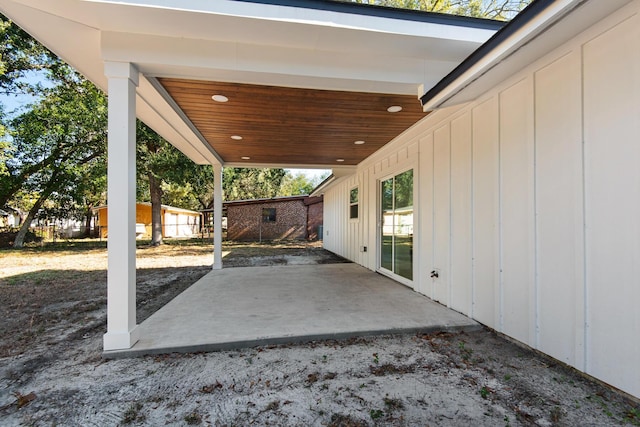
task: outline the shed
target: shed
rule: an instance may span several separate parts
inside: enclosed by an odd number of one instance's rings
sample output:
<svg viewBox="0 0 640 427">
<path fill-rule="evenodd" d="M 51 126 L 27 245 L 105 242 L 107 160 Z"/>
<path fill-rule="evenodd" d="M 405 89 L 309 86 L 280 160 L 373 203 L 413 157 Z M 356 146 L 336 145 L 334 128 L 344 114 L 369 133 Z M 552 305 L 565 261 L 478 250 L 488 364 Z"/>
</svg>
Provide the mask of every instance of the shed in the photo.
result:
<svg viewBox="0 0 640 427">
<path fill-rule="evenodd" d="M 166 205 L 161 205 L 162 231 L 163 237 L 191 237 L 197 235 L 200 231 L 200 212 L 189 210 Z M 152 222 L 151 203 L 145 202 L 138 202 L 136 205 L 136 238 L 150 238 L 152 234 Z M 108 205 L 95 207 L 93 211 L 99 217 L 96 223 L 99 230 L 99 236 L 103 238 L 107 238 L 109 233 L 108 214 Z"/>
</svg>

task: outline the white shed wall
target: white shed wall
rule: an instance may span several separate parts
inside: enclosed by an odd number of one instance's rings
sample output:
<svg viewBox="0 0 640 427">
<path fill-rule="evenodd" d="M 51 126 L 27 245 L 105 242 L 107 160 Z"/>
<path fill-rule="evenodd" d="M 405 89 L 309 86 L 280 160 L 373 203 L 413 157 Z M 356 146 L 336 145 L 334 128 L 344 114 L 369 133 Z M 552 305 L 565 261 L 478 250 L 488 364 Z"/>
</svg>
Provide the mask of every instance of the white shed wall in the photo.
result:
<svg viewBox="0 0 640 427">
<path fill-rule="evenodd" d="M 417 230 L 414 243 L 414 289 L 505 334 L 640 398 L 640 143 L 640 3 L 636 1 L 522 71 L 472 104 L 436 111 L 361 164 L 356 174 L 326 191 L 325 198 L 325 247 L 372 270 L 377 269 L 377 181 L 382 177 L 414 166 Z M 357 185 L 360 190 L 360 219 L 348 220 L 349 190 Z M 439 269 L 439 279 L 430 279 L 429 271 Z"/>
</svg>

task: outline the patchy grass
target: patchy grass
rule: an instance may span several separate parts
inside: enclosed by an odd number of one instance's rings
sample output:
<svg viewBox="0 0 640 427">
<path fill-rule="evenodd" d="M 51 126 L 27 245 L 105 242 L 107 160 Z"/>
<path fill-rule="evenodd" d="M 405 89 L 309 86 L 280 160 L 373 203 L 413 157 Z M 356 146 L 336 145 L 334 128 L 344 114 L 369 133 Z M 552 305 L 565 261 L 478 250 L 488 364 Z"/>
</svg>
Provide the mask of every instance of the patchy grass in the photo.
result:
<svg viewBox="0 0 640 427">
<path fill-rule="evenodd" d="M 124 424 L 138 423 L 145 421 L 146 417 L 142 412 L 143 406 L 141 403 L 137 402 L 130 405 L 127 410 L 123 413 L 122 422 Z"/>
<path fill-rule="evenodd" d="M 83 337 L 91 328 L 103 328 L 106 314 L 106 282 L 107 252 L 105 242 L 80 240 L 67 242 L 63 241 L 19 250 L 0 250 L 0 309 L 4 319 L 0 324 L 0 357 L 21 353 L 38 341 L 54 341 L 68 334 L 78 333 Z M 197 241 L 191 246 L 169 244 L 153 248 L 140 246 L 137 252 L 137 296 L 140 320 L 145 318 L 167 302 L 162 296 L 171 299 L 207 272 L 213 260 L 212 249 Z"/>
</svg>

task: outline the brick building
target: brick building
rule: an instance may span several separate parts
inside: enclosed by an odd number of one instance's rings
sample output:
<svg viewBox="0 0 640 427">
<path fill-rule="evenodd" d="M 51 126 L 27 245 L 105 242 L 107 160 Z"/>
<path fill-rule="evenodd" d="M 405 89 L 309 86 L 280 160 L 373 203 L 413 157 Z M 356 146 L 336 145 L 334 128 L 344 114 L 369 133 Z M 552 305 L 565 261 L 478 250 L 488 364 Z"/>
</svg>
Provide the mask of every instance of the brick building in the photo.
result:
<svg viewBox="0 0 640 427">
<path fill-rule="evenodd" d="M 323 197 L 293 196 L 264 199 L 232 201 L 223 203 L 227 214 L 227 239 L 242 241 L 279 240 L 283 239 L 298 240 L 308 239 L 315 240 L 319 238 L 318 229 L 322 227 L 323 217 Z"/>
</svg>

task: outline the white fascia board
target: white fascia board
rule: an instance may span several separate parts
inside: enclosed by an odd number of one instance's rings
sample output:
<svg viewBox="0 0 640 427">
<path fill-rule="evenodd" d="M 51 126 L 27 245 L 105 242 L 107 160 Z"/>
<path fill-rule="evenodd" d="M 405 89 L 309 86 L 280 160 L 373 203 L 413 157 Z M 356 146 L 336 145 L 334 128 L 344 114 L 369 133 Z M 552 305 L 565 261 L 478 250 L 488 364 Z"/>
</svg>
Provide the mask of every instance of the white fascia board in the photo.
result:
<svg viewBox="0 0 640 427">
<path fill-rule="evenodd" d="M 124 5 L 176 11 L 214 14 L 238 17 L 332 27 L 387 33 L 460 40 L 475 42 L 482 42 L 492 35 L 495 31 L 479 28 L 475 28 L 468 26 L 414 21 L 349 13 L 327 10 L 321 10 L 308 8 L 223 0 L 212 1 L 208 0 L 134 0 L 120 1 L 98 0 L 82 0 L 92 3 L 98 3 Z"/>
<path fill-rule="evenodd" d="M 101 47 L 104 61 L 135 62 L 141 72 L 148 75 L 245 83 L 307 88 L 405 94 L 415 95 L 417 84 L 433 85 L 457 65 L 458 61 L 443 61 L 404 57 L 394 57 L 381 54 L 370 55 L 359 52 L 342 53 L 229 43 L 214 41 L 182 39 L 145 35 L 133 35 L 107 32 L 102 34 Z M 216 52 L 216 55 L 203 55 L 202 52 Z"/>
<path fill-rule="evenodd" d="M 345 46 L 345 38 L 349 38 L 351 42 L 346 44 L 358 49 L 373 48 L 390 52 L 396 51 L 403 52 L 420 50 L 425 41 L 432 40 L 430 49 L 442 43 L 456 42 L 469 46 L 477 46 L 494 34 L 495 30 L 454 23 L 427 22 L 311 9 L 301 7 L 279 6 L 228 0 L 204 1 L 182 0 L 158 1 L 46 0 L 13 0 L 54 16 L 58 16 L 103 31 L 158 35 L 194 39 L 201 38 L 252 43 L 258 40 L 265 45 L 310 47 L 321 50 L 339 50 Z M 444 49 L 439 54 L 446 54 L 450 49 Z"/>
</svg>

